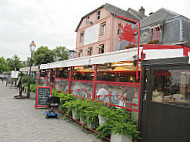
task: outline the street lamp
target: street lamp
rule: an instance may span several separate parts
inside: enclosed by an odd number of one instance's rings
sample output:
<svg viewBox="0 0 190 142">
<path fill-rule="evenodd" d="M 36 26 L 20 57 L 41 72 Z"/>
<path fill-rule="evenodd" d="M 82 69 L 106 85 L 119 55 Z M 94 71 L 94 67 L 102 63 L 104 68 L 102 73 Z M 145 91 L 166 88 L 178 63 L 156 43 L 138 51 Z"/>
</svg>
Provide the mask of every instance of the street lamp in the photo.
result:
<svg viewBox="0 0 190 142">
<path fill-rule="evenodd" d="M 30 61 L 30 67 L 29 74 L 28 87 L 27 94 L 27 98 L 30 98 L 30 80 L 31 72 L 32 60 L 33 52 L 35 51 L 36 45 L 33 40 L 30 45 L 31 56 Z"/>
</svg>

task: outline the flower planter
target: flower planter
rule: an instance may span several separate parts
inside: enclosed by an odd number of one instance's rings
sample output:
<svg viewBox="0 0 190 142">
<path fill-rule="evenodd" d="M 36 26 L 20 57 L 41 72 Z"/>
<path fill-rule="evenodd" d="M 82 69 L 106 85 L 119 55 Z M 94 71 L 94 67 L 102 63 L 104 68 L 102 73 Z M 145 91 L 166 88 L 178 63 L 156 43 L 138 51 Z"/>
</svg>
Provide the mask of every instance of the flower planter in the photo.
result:
<svg viewBox="0 0 190 142">
<path fill-rule="evenodd" d="M 106 121 L 106 120 L 103 116 L 99 115 L 98 114 L 99 122 L 99 126 L 102 126 Z"/>
<path fill-rule="evenodd" d="M 82 118 L 80 115 L 80 122 L 83 124 L 85 124 L 85 121 L 84 123 L 85 119 L 86 118 Z"/>
<path fill-rule="evenodd" d="M 127 136 L 119 134 L 114 134 L 114 132 L 112 132 L 111 137 L 111 138 L 110 142 L 132 142 L 132 140 Z"/>
<path fill-rule="evenodd" d="M 92 122 L 87 122 L 87 127 L 93 129 L 95 129 L 96 128 L 95 124 L 91 123 Z"/>
<path fill-rule="evenodd" d="M 79 120 L 79 116 L 76 116 L 76 114 L 75 109 L 72 109 L 72 116 L 75 120 Z"/>
</svg>

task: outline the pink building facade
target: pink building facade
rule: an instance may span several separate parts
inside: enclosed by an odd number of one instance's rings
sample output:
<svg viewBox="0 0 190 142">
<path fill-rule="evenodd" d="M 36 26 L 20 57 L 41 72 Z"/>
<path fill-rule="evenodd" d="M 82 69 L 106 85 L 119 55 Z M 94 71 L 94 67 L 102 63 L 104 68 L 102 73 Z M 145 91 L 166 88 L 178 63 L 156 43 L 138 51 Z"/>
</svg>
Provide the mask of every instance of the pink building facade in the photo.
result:
<svg viewBox="0 0 190 142">
<path fill-rule="evenodd" d="M 131 25 L 136 24 L 130 21 L 126 21 L 125 19 L 118 18 L 117 15 L 139 21 L 140 19 L 129 12 L 127 11 L 122 10 L 116 7 L 109 4 L 105 4 L 81 18 L 81 20 L 77 27 L 76 32 L 77 32 L 76 37 L 76 57 L 88 56 L 105 53 L 119 50 L 120 42 L 120 41 L 119 37 L 121 33 L 121 29 L 119 28 L 119 24 L 125 25 L 126 22 Z"/>
</svg>

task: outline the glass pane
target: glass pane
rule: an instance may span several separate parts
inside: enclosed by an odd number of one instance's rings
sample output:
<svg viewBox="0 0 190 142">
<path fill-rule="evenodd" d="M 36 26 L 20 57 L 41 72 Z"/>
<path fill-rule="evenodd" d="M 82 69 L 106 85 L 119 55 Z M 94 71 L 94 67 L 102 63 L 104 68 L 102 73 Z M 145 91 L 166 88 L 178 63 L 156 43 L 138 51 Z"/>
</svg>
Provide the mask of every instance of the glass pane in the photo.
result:
<svg viewBox="0 0 190 142">
<path fill-rule="evenodd" d="M 43 69 L 45 70 L 40 70 L 40 77 L 47 77 L 47 70 Z"/>
<path fill-rule="evenodd" d="M 59 91 L 64 92 L 68 92 L 68 81 L 64 80 L 63 80 L 56 78 L 55 81 L 55 89 L 57 89 Z"/>
<path fill-rule="evenodd" d="M 39 84 L 43 86 L 46 86 L 47 80 L 48 79 L 44 77 L 40 77 L 39 80 Z"/>
<path fill-rule="evenodd" d="M 55 69 L 51 69 L 50 74 L 50 81 L 49 86 L 52 86 L 53 87 L 55 75 Z"/>
<path fill-rule="evenodd" d="M 152 95 L 152 101 L 166 103 L 185 106 L 190 106 L 190 71 L 188 70 L 155 70 L 154 73 L 154 83 Z"/>
<path fill-rule="evenodd" d="M 89 65 L 87 66 L 79 66 L 73 67 L 72 72 L 72 79 L 77 80 L 82 80 L 93 81 L 94 79 L 94 66 Z"/>
<path fill-rule="evenodd" d="M 59 78 L 69 78 L 69 72 L 70 68 L 59 68 L 61 69 L 57 69 L 56 72 L 56 77 Z"/>
<path fill-rule="evenodd" d="M 80 96 L 80 97 L 92 99 L 93 84 L 94 83 L 86 82 L 78 82 L 72 81 L 71 86 L 71 92 L 73 95 Z"/>
<path fill-rule="evenodd" d="M 97 66 L 97 80 L 100 81 L 104 81 L 121 82 L 129 82 L 138 83 L 139 81 L 140 80 L 136 80 L 136 67 L 133 62 L 129 61 L 124 61 L 126 62 L 121 62 L 107 63 L 101 64 Z M 140 70 L 140 65 L 139 68 Z M 139 73 L 140 75 L 140 72 Z"/>
<path fill-rule="evenodd" d="M 139 85 L 131 85 L 133 84 L 127 85 L 122 85 L 112 84 L 108 85 L 104 84 L 97 84 L 96 89 L 96 97 L 94 97 L 98 100 L 112 104 L 119 106 L 120 106 L 128 108 L 137 110 L 138 108 L 138 101 L 139 89 Z"/>
</svg>

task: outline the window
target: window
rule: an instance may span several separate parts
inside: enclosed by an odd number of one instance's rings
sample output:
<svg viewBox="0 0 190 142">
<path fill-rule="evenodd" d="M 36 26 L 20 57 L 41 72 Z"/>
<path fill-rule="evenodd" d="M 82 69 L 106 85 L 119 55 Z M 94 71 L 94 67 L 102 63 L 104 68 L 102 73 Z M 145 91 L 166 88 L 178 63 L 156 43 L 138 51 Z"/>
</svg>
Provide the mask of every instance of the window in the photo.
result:
<svg viewBox="0 0 190 142">
<path fill-rule="evenodd" d="M 90 22 L 90 17 L 88 16 L 87 15 L 86 24 L 89 24 Z"/>
<path fill-rule="evenodd" d="M 152 101 L 157 102 L 170 104 L 184 106 L 190 106 L 190 71 L 188 70 L 179 70 L 173 69 L 171 70 L 154 70 L 153 84 Z"/>
<path fill-rule="evenodd" d="M 79 51 L 78 57 L 82 57 L 83 50 L 81 48 Z"/>
<path fill-rule="evenodd" d="M 40 77 L 47 77 L 47 70 L 43 69 L 45 70 L 40 70 Z"/>
<path fill-rule="evenodd" d="M 80 33 L 80 42 L 83 42 L 84 34 L 84 32 Z"/>
<path fill-rule="evenodd" d="M 69 78 L 69 69 L 71 68 L 60 68 L 56 70 L 56 78 Z"/>
<path fill-rule="evenodd" d="M 158 26 L 152 27 L 151 30 L 151 41 L 155 40 L 159 40 L 160 42 L 160 36 L 161 36 L 160 32 L 161 34 L 161 29 L 160 25 Z"/>
<path fill-rule="evenodd" d="M 99 46 L 99 54 L 105 53 L 104 52 L 104 44 L 103 44 Z"/>
<path fill-rule="evenodd" d="M 119 25 L 118 23 L 117 35 L 120 35 L 121 33 L 121 27 L 120 29 Z"/>
<path fill-rule="evenodd" d="M 88 56 L 91 56 L 92 54 L 92 47 L 88 49 Z"/>
<path fill-rule="evenodd" d="M 101 36 L 105 35 L 106 25 L 106 23 L 103 23 L 101 26 L 101 35 L 100 33 Z"/>
<path fill-rule="evenodd" d="M 97 20 L 101 19 L 100 18 L 100 11 L 97 11 Z"/>
</svg>

